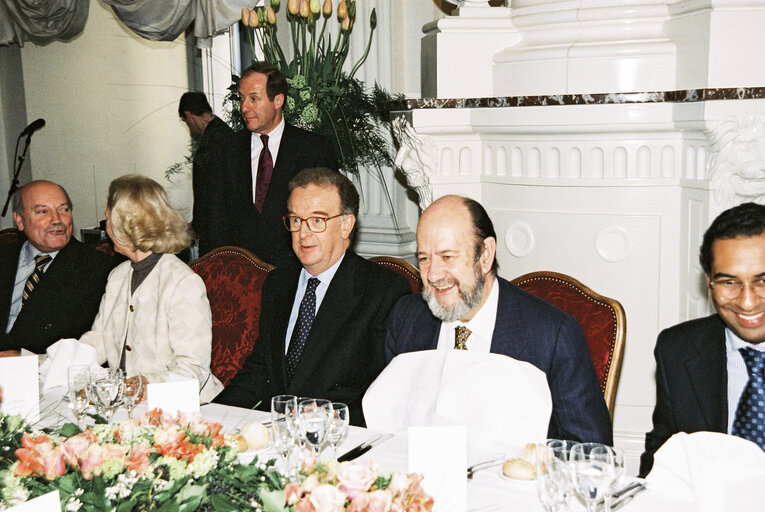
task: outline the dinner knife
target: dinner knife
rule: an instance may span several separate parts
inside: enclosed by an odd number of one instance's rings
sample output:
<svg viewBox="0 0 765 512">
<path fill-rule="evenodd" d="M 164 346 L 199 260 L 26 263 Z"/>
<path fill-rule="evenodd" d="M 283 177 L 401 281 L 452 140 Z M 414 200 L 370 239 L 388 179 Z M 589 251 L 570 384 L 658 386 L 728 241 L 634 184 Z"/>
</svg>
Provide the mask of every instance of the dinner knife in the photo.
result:
<svg viewBox="0 0 765 512">
<path fill-rule="evenodd" d="M 610 509 L 613 511 L 623 506 L 633 498 L 637 494 L 647 488 L 645 482 L 638 481 L 630 484 L 612 494 L 611 498 Z M 597 511 L 601 512 L 605 510 L 605 502 L 599 502 L 597 506 Z"/>
<path fill-rule="evenodd" d="M 338 462 L 343 462 L 353 460 L 368 452 L 371 448 L 394 436 L 390 433 L 383 433 L 375 436 L 353 448 L 339 457 L 337 458 Z"/>
</svg>

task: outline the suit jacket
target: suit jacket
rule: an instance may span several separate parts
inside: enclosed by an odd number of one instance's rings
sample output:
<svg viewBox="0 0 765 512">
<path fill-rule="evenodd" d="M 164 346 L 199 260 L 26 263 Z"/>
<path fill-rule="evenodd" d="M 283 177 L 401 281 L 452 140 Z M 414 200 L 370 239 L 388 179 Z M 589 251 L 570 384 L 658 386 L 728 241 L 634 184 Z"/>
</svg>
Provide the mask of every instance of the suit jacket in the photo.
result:
<svg viewBox="0 0 765 512">
<path fill-rule="evenodd" d="M 491 352 L 506 355 L 517 360 L 529 362 L 546 373 L 553 404 L 548 436 L 552 438 L 612 444 L 612 426 L 584 336 L 577 320 L 543 300 L 520 289 L 499 276 L 496 281 L 499 287 L 497 316 L 491 343 Z M 398 354 L 421 350 L 436 349 L 440 332 L 441 321 L 434 317 L 420 294 L 401 298 L 392 311 L 386 338 L 386 358 L 388 362 Z"/>
<path fill-rule="evenodd" d="M 270 272 L 264 283 L 260 321 L 260 334 L 242 368 L 214 402 L 249 408 L 256 407 L 269 411 L 271 397 L 281 394 L 322 398 L 345 403 L 349 406 L 351 424 L 364 425 L 361 400 L 368 387 L 385 366 L 384 345 L 386 320 L 393 304 L 402 296 L 412 291 L 405 278 L 347 251 L 344 258 L 332 280 L 317 312 L 302 354 L 291 381 L 287 380 L 285 360 L 285 338 L 301 269 L 299 265 L 278 268 Z"/>
<path fill-rule="evenodd" d="M 305 168 L 326 167 L 336 170 L 337 164 L 331 142 L 324 137 L 292 126 L 286 123 L 284 129 L 271 180 L 262 213 L 254 207 L 252 193 L 253 182 L 251 156 L 251 131 L 245 130 L 232 135 L 230 147 L 225 148 L 226 154 L 222 157 L 225 162 L 225 180 L 216 188 L 215 211 L 212 216 L 212 248 L 224 245 L 235 245 L 249 250 L 265 261 L 277 266 L 283 265 L 286 261 L 295 259 L 291 246 L 291 238 L 281 219 L 286 213 L 288 195 L 287 184 L 294 175 Z"/>
<path fill-rule="evenodd" d="M 646 434 L 645 451 L 641 457 L 640 475 L 644 476 L 652 469 L 654 453 L 674 434 L 680 432 L 692 433 L 699 431 L 728 432 L 727 362 L 725 336 L 725 325 L 717 314 L 708 317 L 685 322 L 665 330 L 659 334 L 654 353 L 657 365 L 656 375 L 657 398 L 653 416 L 653 429 Z"/>
<path fill-rule="evenodd" d="M 137 289 L 131 294 L 132 266 L 130 261 L 123 262 L 111 272 L 99 310 L 91 329 L 81 337 L 80 341 L 94 347 L 98 355 L 98 363 L 108 362 L 110 367 L 119 368 L 124 343 L 126 345 L 125 366 L 127 376 L 141 372 L 150 382 L 166 382 L 171 374 L 197 379 L 200 386 L 200 399 L 207 403 L 224 387 L 210 372 L 212 329 L 211 313 L 204 281 L 173 254 L 163 254 L 155 266 Z"/>
<path fill-rule="evenodd" d="M 105 288 L 107 277 L 116 260 L 85 245 L 73 238 L 56 256 L 21 310 L 10 332 L 4 333 L 8 320 L 19 255 L 25 237 L 18 244 L 0 247 L 0 322 L 2 326 L 0 338 L 0 350 L 17 350 L 23 348 L 39 354 L 45 353 L 48 346 L 62 338 L 79 338 L 92 324 Z"/>
<path fill-rule="evenodd" d="M 198 138 L 194 157 L 192 177 L 193 193 L 193 214 L 192 225 L 199 239 L 199 252 L 201 256 L 212 250 L 209 240 L 214 238 L 211 224 L 211 220 L 215 206 L 214 202 L 215 196 L 214 192 L 221 178 L 220 162 L 216 159 L 217 148 L 228 143 L 228 139 L 234 134 L 233 130 L 223 121 L 216 116 L 207 125 L 202 135 Z"/>
</svg>

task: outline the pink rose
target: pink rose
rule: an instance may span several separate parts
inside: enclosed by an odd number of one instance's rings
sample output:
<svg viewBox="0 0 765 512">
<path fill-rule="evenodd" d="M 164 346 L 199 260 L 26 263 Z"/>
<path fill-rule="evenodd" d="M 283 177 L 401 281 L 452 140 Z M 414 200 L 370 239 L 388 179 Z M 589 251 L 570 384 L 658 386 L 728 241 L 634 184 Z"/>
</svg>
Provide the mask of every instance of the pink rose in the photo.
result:
<svg viewBox="0 0 765 512">
<path fill-rule="evenodd" d="M 345 508 L 346 495 L 333 485 L 323 484 L 315 487 L 308 498 L 311 503 L 317 512 L 344 512 Z"/>
<path fill-rule="evenodd" d="M 394 495 L 404 494 L 408 488 L 411 482 L 407 476 L 401 473 L 394 473 L 391 478 L 390 485 L 389 483 L 388 490 L 391 491 Z"/>
<path fill-rule="evenodd" d="M 70 437 L 61 444 L 61 449 L 65 460 L 70 466 L 75 467 L 78 465 L 78 461 L 80 457 L 94 441 L 92 434 L 89 436 L 84 433 Z"/>
<path fill-rule="evenodd" d="M 391 509 L 392 501 L 392 497 L 390 492 L 386 490 L 378 490 L 367 493 L 360 493 L 353 499 L 347 512 L 389 512 Z"/>
<path fill-rule="evenodd" d="M 376 469 L 370 464 L 360 464 L 349 462 L 344 462 L 339 465 L 337 473 L 337 477 L 340 489 L 346 493 L 352 501 L 357 494 L 368 490 L 374 482 L 376 478 Z"/>
</svg>

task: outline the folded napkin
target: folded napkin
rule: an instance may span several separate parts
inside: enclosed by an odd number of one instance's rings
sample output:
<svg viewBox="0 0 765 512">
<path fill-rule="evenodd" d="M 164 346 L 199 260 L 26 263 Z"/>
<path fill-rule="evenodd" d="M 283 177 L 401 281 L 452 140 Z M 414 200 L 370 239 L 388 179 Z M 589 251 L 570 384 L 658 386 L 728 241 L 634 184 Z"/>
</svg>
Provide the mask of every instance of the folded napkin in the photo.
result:
<svg viewBox="0 0 765 512">
<path fill-rule="evenodd" d="M 735 512 L 761 509 L 765 484 L 765 452 L 752 442 L 738 437 L 720 433 L 698 432 L 693 434 L 679 433 L 671 437 L 655 454 L 653 469 L 646 479 L 652 492 L 663 494 L 694 503 L 694 510 L 701 512 Z"/>
<path fill-rule="evenodd" d="M 95 369 L 100 367 L 97 363 L 97 355 L 94 348 L 75 339 L 61 339 L 47 348 L 47 358 L 40 366 L 40 378 L 44 383 L 43 388 L 43 392 L 47 391 L 55 387 L 68 385 L 67 378 L 68 380 L 67 372 L 68 368 L 73 365 L 87 365 Z"/>
<path fill-rule="evenodd" d="M 364 396 L 362 404 L 367 427 L 376 430 L 400 432 L 411 426 L 467 425 L 469 453 L 477 449 L 485 450 L 492 449 L 515 455 L 517 449 L 529 442 L 543 441 L 546 437 L 552 406 L 548 384 L 544 373 L 532 365 L 500 354 L 455 350 L 430 350 L 403 354 L 396 356 L 372 384 Z"/>
</svg>

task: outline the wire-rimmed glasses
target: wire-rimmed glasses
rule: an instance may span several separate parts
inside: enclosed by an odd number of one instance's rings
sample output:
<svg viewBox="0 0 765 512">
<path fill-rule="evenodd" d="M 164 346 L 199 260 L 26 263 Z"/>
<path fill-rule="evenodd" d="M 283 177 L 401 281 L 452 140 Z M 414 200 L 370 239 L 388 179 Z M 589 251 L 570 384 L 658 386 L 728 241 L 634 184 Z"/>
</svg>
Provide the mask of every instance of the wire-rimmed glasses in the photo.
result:
<svg viewBox="0 0 765 512">
<path fill-rule="evenodd" d="M 740 296 L 747 287 L 751 288 L 755 295 L 761 298 L 765 298 L 765 278 L 761 278 L 751 282 L 743 282 L 736 279 L 726 278 L 721 278 L 709 281 L 709 286 L 713 294 L 723 300 L 735 300 Z"/>
</svg>

